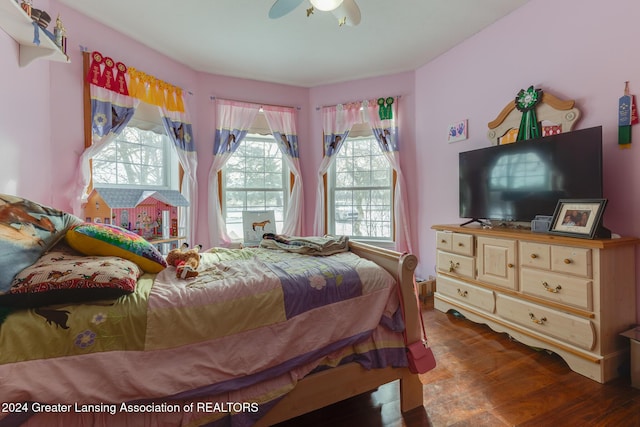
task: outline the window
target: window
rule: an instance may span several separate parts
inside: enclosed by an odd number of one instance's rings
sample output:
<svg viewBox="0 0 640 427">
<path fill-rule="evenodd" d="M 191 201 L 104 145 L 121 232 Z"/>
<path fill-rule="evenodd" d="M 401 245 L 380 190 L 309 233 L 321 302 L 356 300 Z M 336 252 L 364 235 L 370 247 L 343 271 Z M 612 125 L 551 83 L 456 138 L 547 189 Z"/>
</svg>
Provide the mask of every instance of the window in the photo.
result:
<svg viewBox="0 0 640 427">
<path fill-rule="evenodd" d="M 381 151 L 376 140 L 372 135 L 365 137 L 347 137 L 329 172 L 329 208 L 328 229 L 331 234 L 346 235 L 363 240 L 370 240 L 393 241 L 393 175 L 391 166 Z"/>
<path fill-rule="evenodd" d="M 119 186 L 173 189 L 178 189 L 178 173 L 179 163 L 172 143 L 166 134 L 162 125 L 156 108 L 147 104 L 141 103 L 127 127 L 109 143 L 105 147 L 102 151 L 92 158 L 92 178 L 95 186 Z"/>
<path fill-rule="evenodd" d="M 279 149 L 274 137 L 270 135 L 248 134 L 227 162 L 222 170 L 223 180 L 223 189 L 222 198 L 223 212 L 229 236 L 234 240 L 243 240 L 243 223 L 242 214 L 244 210 L 254 211 L 275 210 L 276 229 L 279 233 L 282 229 L 288 193 L 288 170 L 282 154 Z"/>
</svg>

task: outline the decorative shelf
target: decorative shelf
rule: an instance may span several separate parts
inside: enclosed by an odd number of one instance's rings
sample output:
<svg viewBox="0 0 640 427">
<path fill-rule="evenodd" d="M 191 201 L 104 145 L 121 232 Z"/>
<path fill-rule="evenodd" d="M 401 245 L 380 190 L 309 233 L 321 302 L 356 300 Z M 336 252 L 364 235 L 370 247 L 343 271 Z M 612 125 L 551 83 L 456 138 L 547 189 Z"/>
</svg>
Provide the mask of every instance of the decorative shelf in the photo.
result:
<svg viewBox="0 0 640 427">
<path fill-rule="evenodd" d="M 34 42 L 34 26 L 32 20 L 15 0 L 0 0 L 0 27 L 19 44 L 20 48 L 19 55 L 19 63 L 20 67 L 25 67 L 36 59 L 43 58 L 52 61 L 63 62 L 67 63 L 71 61 L 46 34 L 38 27 L 40 44 L 36 45 Z"/>
</svg>

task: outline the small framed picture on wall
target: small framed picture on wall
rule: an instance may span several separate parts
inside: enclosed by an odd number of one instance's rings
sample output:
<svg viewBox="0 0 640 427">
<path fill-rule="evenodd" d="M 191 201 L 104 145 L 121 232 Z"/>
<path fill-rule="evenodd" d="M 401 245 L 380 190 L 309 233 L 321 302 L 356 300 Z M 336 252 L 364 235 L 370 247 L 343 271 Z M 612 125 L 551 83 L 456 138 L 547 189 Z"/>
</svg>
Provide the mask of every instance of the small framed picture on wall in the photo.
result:
<svg viewBox="0 0 640 427">
<path fill-rule="evenodd" d="M 447 140 L 449 143 L 454 142 L 465 140 L 468 138 L 468 128 L 467 119 L 450 124 L 448 132 L 448 138 Z"/>
</svg>

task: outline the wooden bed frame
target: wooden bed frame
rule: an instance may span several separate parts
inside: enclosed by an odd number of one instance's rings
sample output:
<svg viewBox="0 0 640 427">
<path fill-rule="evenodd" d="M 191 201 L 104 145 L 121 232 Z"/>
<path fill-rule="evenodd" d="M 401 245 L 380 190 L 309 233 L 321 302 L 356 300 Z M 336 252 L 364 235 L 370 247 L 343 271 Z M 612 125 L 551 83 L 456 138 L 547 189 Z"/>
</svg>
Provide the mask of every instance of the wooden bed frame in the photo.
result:
<svg viewBox="0 0 640 427">
<path fill-rule="evenodd" d="M 418 375 L 412 373 L 406 368 L 365 369 L 355 362 L 341 366 L 310 375 L 299 381 L 295 388 L 281 400 L 262 418 L 257 422 L 256 426 L 269 426 L 298 416 L 374 389 L 382 385 L 400 379 L 401 409 L 403 413 L 423 405 L 423 387 Z M 384 268 L 395 277 L 401 287 L 406 322 L 407 338 L 410 343 L 421 339 L 419 308 L 414 287 L 414 271 L 417 265 L 417 257 L 412 254 L 405 254 L 356 242 L 349 242 L 350 250 L 361 257 L 372 261 Z"/>
<path fill-rule="evenodd" d="M 383 385 L 399 379 L 401 408 L 402 413 L 423 406 L 423 387 L 418 375 L 411 373 L 408 368 L 388 368 L 368 370 L 354 362 L 306 376 L 300 380 L 294 389 L 285 396 L 254 425 L 259 426 L 269 426 L 375 389 Z M 403 254 L 393 251 L 355 242 L 349 242 L 350 250 L 361 257 L 372 261 L 386 269 L 399 282 L 402 295 L 407 336 L 409 342 L 421 340 L 419 307 L 414 286 L 414 271 L 417 265 L 417 257 L 412 254 Z M 0 426 L 4 419 L 0 416 Z"/>
</svg>

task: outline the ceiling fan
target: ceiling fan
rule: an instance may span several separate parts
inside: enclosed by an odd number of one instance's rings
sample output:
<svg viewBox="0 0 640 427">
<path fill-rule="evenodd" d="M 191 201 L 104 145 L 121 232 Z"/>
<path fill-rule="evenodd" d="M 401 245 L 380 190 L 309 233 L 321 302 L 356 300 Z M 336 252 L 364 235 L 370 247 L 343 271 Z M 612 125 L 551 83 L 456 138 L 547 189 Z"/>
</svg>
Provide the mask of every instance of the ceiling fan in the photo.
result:
<svg viewBox="0 0 640 427">
<path fill-rule="evenodd" d="M 316 11 L 330 11 L 338 20 L 340 26 L 346 25 L 355 26 L 359 24 L 361 19 L 361 14 L 359 8 L 354 0 L 308 0 L 311 6 L 306 11 L 308 17 Z M 269 11 L 269 18 L 276 19 L 281 17 L 289 13 L 298 7 L 298 6 L 306 0 L 276 0 Z"/>
</svg>

